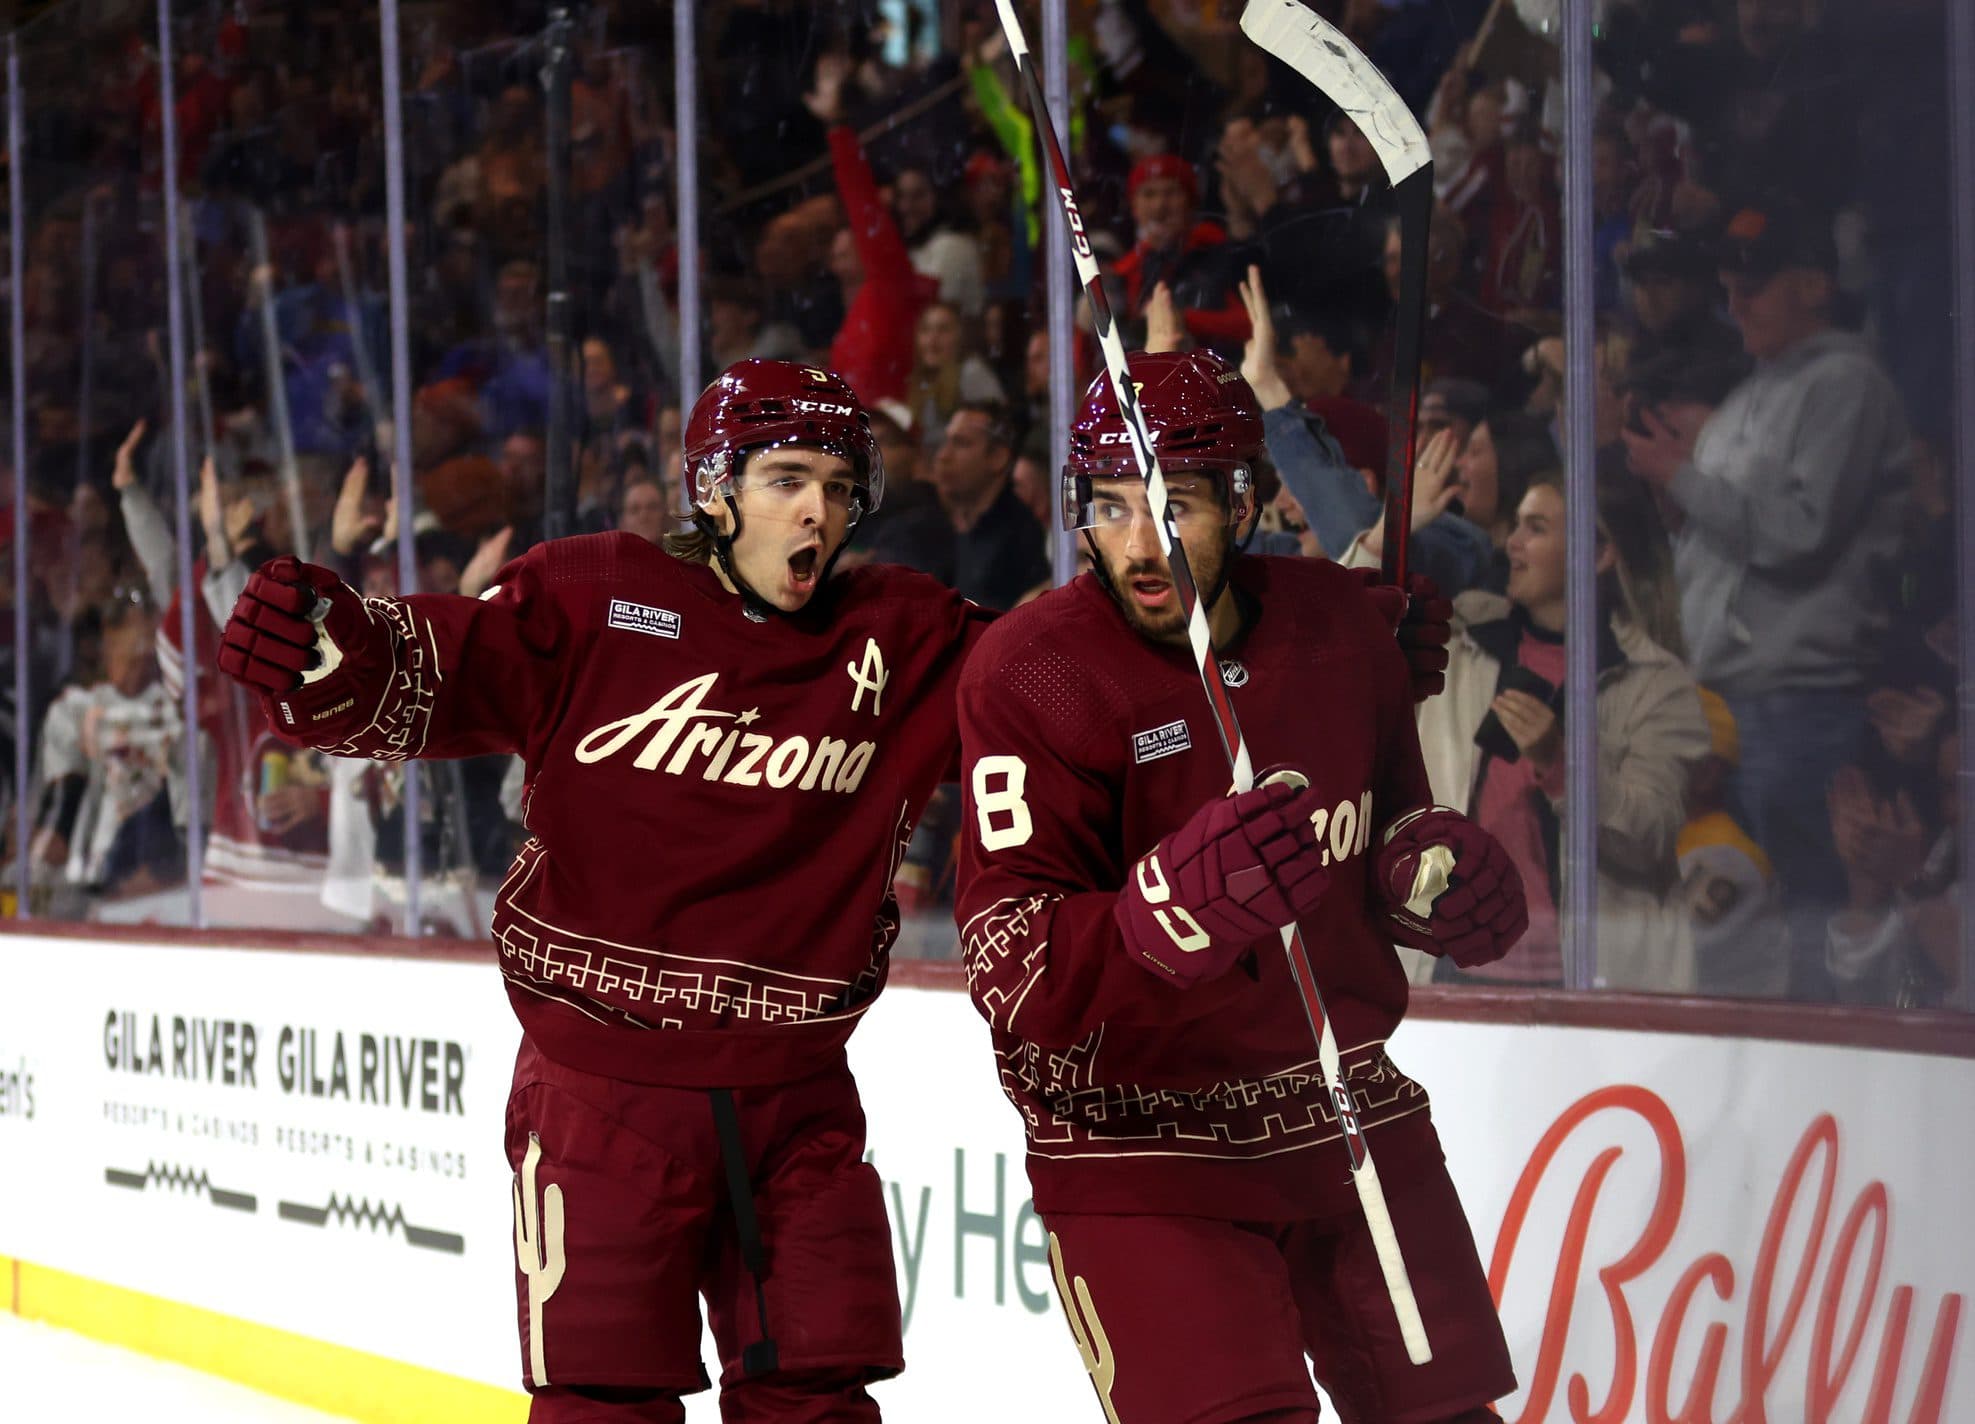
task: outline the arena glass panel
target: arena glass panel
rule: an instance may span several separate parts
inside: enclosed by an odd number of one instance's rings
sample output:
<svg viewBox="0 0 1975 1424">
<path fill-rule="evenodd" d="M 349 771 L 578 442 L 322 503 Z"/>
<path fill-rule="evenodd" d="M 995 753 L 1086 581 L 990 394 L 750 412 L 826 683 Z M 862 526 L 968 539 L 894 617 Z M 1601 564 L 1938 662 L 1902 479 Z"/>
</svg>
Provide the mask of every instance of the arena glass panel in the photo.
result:
<svg viewBox="0 0 1975 1424">
<path fill-rule="evenodd" d="M 399 17 L 406 221 L 413 576 L 419 591 L 482 594 L 502 568 L 544 538 L 622 527 L 627 502 L 656 540 L 667 504 L 658 453 L 668 380 L 676 381 L 676 277 L 669 186 L 670 15 L 599 6 L 570 16 L 537 9 L 473 12 L 406 7 Z M 517 757 L 491 756 L 416 764 L 421 803 L 422 918 L 429 930 L 478 938 L 498 883 L 520 841 L 521 766 Z"/>
<path fill-rule="evenodd" d="M 1962 971 L 1957 506 L 1954 417 L 1969 397 L 1953 358 L 1953 262 L 1949 5 L 1926 1 L 1868 8 L 1739 4 L 1703 26 L 1683 26 L 1669 7 L 1615 6 L 1594 44 L 1595 88 L 1571 114 L 1589 178 L 1576 240 L 1588 245 L 1592 310 L 1570 324 L 1592 347 L 1593 400 L 1566 407 L 1595 452 L 1597 631 L 1597 984 L 1650 991 L 1921 1008 L 1967 1003 Z M 1524 78 L 1507 62 L 1471 66 L 1470 106 Z M 1513 130 L 1505 138 L 1505 199 L 1519 220 L 1496 231 L 1522 233 Z M 1536 358 L 1547 382 L 1561 363 L 1539 345 Z M 1508 271 L 1531 269 L 1513 246 L 1502 253 Z"/>
<path fill-rule="evenodd" d="M 12 657 L 26 659 L 28 695 L 9 720 L 28 746 L 26 909 L 36 917 L 79 920 L 152 916 L 183 920 L 188 910 L 186 845 L 203 818 L 184 722 L 175 630 L 180 588 L 174 525 L 178 502 L 168 440 L 170 383 L 166 336 L 167 272 L 158 181 L 162 151 L 156 122 L 155 12 L 63 6 L 43 13 L 13 35 L 19 78 L 22 306 L 26 498 L 7 518 L 9 539 L 25 539 L 27 581 L 9 593 L 26 601 L 26 645 L 9 644 L 8 695 L 12 701 Z"/>
<path fill-rule="evenodd" d="M 1554 970 L 1517 981 L 1927 1004 L 1961 997 L 1957 738 L 1946 714 L 1957 686 L 1954 433 L 1967 378 L 1967 315 L 1924 300 L 1952 274 L 1948 139 L 1966 129 L 1967 98 L 1926 54 L 1951 52 L 1947 7 L 1916 3 L 1868 20 L 1765 20 L 1755 7 L 1707 31 L 1670 35 L 1642 8 L 1621 6 L 1591 45 L 1591 83 L 1570 91 L 1579 58 L 1539 6 L 1419 14 L 1354 12 L 1355 35 L 1425 121 L 1439 160 L 1422 433 L 1466 425 L 1447 485 L 1489 547 L 1489 576 L 1458 591 L 1507 595 L 1517 511 L 1502 509 L 1503 452 L 1544 503 L 1542 424 L 1570 490 L 1566 585 L 1580 589 L 1575 673 L 1510 689 L 1541 704 L 1573 676 L 1597 686 L 1621 621 L 1720 698 L 1662 729 L 1672 775 L 1643 858 L 1606 772 L 1641 740 L 1590 734 L 1598 766 L 1550 758 L 1522 826 L 1529 871 L 1557 903 Z M 833 17 L 773 42 L 720 5 L 696 14 L 698 263 L 679 279 L 668 16 L 477 22 L 412 8 L 401 21 L 414 379 L 415 579 L 433 588 L 490 561 L 511 524 L 616 527 L 643 470 L 673 507 L 682 398 L 737 351 L 855 364 L 860 334 L 904 383 L 873 398 L 893 454 L 894 515 L 909 466 L 940 511 L 939 453 L 957 394 L 1000 391 L 1012 454 L 1008 482 L 1041 515 L 1050 483 L 1046 308 L 1039 170 L 1012 72 L 985 19 L 943 27 L 932 10 L 908 6 L 868 32 Z M 198 277 L 178 293 L 197 329 L 186 386 L 192 481 L 211 446 L 220 505 L 332 536 L 349 452 L 282 451 L 279 430 L 312 417 L 311 391 L 275 412 L 259 312 L 333 271 L 349 353 L 322 373 L 372 433 L 387 368 L 374 44 L 339 22 L 263 17 L 178 23 L 179 231 Z M 1741 330 L 1720 263 L 1730 247 L 1747 296 L 1782 247 L 1830 286 L 1833 331 L 1864 335 L 1856 392 L 1886 388 L 1910 438 L 1898 520 L 1878 497 L 1837 543 L 1863 621 L 1884 618 L 1889 636 L 1826 669 L 1824 737 L 1855 752 L 1802 784 L 1809 836 L 1758 835 L 1762 700 L 1775 690 L 1689 630 L 1680 549 L 1698 546 L 1664 471 L 1668 413 L 1732 396 Z M 1255 255 L 1285 374 L 1302 404 L 1343 399 L 1325 433 L 1362 450 L 1386 395 L 1376 369 L 1391 343 L 1390 296 L 1366 271 L 1378 182 L 1358 183 L 1350 125 L 1213 11 L 1174 13 L 1072 37 L 1070 144 L 1094 245 L 1115 264 L 1117 305 L 1137 324 L 1148 314 L 1133 174 L 1162 154 L 1189 227 L 1219 226 L 1236 289 Z M 29 310 L 29 521 L 56 459 L 113 464 L 132 383 L 104 380 L 100 363 L 164 321 L 164 262 L 87 253 L 165 239 L 165 215 L 101 183 L 67 216 L 73 297 L 149 282 L 154 321 L 132 300 L 75 329 L 67 374 L 49 301 Z M 63 7 L 21 33 L 25 52 L 60 31 L 29 75 L 28 171 L 76 167 L 53 77 L 81 45 L 116 54 L 146 43 L 156 15 L 84 22 Z M 842 182 L 859 154 L 914 268 L 938 290 L 902 320 L 850 323 L 861 260 Z M 438 869 L 484 889 L 500 840 L 443 767 L 413 842 Z M 197 806 L 254 842 L 313 779 L 249 748 Z M 368 916 L 321 908 L 324 923 L 394 925 L 406 855 L 387 789 L 357 798 L 371 834 Z M 41 570 L 62 542 L 32 541 L 31 637 L 66 671 L 89 640 Z M 1875 95 L 1865 128 L 1806 165 L 1807 96 L 1836 81 Z M 1727 73 L 1766 121 L 1731 133 L 1694 80 Z M 305 884 L 280 914 L 215 905 L 221 919 L 313 923 L 321 897 Z M 26 717 L 35 762 L 59 677 L 38 664 Z M 289 79 L 300 46 L 348 59 L 334 84 Z M 1198 271 L 1173 270 L 1182 329 L 1212 307 Z M 135 454 L 169 501 L 169 445 L 150 427 Z M 1284 502 L 1257 533 L 1323 547 Z M 1571 847 L 1596 847 L 1597 884 L 1570 900 Z M 1768 553 L 1698 567 L 1746 589 Z M 1693 338 L 1712 354 L 1674 371 L 1654 347 Z M 82 220 L 111 201 L 132 206 L 110 240 Z M 478 933 L 467 899 L 422 928 Z M 78 472 L 65 483 L 77 530 L 96 522 Z M 1621 513 L 1607 573 L 1596 531 L 1607 500 Z M 85 889 L 77 914 L 124 916 L 119 897 Z M 65 587 L 104 559 L 80 532 Z M 67 895 L 71 854 L 29 899 Z M 356 525 L 379 522 L 382 483 L 373 473 Z M 1710 955 L 1702 941 L 1728 926 L 1743 957 Z M 1594 394 L 1579 409 L 1560 396 L 1571 369 Z M 58 458 L 64 404 L 87 426 Z M 889 521 L 875 519 L 858 544 L 876 557 Z M 685 307 L 704 314 L 696 344 L 677 331 Z M 1366 544 L 1341 524 L 1331 540 L 1364 559 Z M 1081 339 L 1074 385 L 1096 371 Z M 1655 514 L 1673 559 L 1658 569 Z M 857 140 L 832 150 L 831 118 Z M 274 303 L 251 299 L 266 270 Z"/>
<path fill-rule="evenodd" d="M 391 874 L 357 832 L 377 813 L 335 760 L 275 737 L 255 699 L 218 674 L 211 658 L 219 630 L 254 567 L 283 553 L 335 567 L 361 584 L 367 571 L 341 545 L 367 505 L 383 506 L 390 466 L 375 452 L 389 420 L 387 318 L 382 275 L 383 138 L 376 27 L 359 15 L 282 9 L 242 17 L 170 10 L 180 92 L 175 113 L 181 156 L 172 208 L 184 277 L 182 312 L 187 370 L 185 443 L 194 503 L 195 569 L 203 730 L 212 765 L 210 814 L 200 890 L 206 924 L 357 932 L 399 929 L 389 909 Z"/>
</svg>

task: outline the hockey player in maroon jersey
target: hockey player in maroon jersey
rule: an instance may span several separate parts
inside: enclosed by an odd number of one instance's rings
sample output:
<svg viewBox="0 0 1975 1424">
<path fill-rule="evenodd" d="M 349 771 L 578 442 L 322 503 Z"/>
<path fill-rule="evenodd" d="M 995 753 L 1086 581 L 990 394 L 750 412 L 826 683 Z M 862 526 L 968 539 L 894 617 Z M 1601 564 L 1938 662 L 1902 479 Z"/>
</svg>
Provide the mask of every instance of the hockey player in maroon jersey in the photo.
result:
<svg viewBox="0 0 1975 1424">
<path fill-rule="evenodd" d="M 1485 1405 L 1515 1388 L 1507 1350 L 1464 1215 L 1442 1160 L 1423 1090 L 1398 1071 L 1383 1046 L 1407 1005 L 1396 940 L 1473 965 L 1501 955 L 1522 931 L 1522 887 L 1498 844 L 1462 816 L 1429 804 L 1405 662 L 1360 579 L 1329 561 L 1240 556 L 1233 547 L 1263 436 L 1258 402 L 1238 372 L 1214 355 L 1138 354 L 1129 361 L 1227 683 L 1257 765 L 1289 764 L 1309 778 L 1235 795 L 1186 637 L 1185 621 L 1106 380 L 1093 384 L 1073 428 L 1065 503 L 1089 539 L 1095 570 L 1011 613 L 990 629 L 960 681 L 965 817 L 957 913 L 972 997 L 991 1024 L 1003 1087 L 1025 1118 L 1034 1202 L 1047 1227 L 1058 1294 L 1112 1424 L 1302 1424 L 1318 1417 L 1306 1356 L 1347 1422 L 1493 1420 Z M 1276 931 L 1296 920 L 1329 1006 L 1433 1349 L 1430 1364 L 1408 1362 L 1321 1079 L 1315 1043 Z M 1423 865 L 1451 871 L 1449 890 L 1429 900 Z"/>
<path fill-rule="evenodd" d="M 508 992 L 525 1032 L 508 1109 L 524 1366 L 533 1421 L 679 1421 L 682 1395 L 703 1389 L 698 1298 L 704 1294 L 722 1359 L 723 1417 L 730 1422 L 876 1420 L 865 1385 L 901 1369 L 901 1325 L 887 1221 L 843 1044 L 884 983 L 897 922 L 888 886 L 914 821 L 956 754 L 953 702 L 959 669 L 987 615 L 919 573 L 879 565 L 827 577 L 856 519 L 883 496 L 883 466 L 863 411 L 839 376 L 790 363 L 750 360 L 730 368 L 695 404 L 684 439 L 698 527 L 661 548 L 623 532 L 548 542 L 507 565 L 481 600 L 442 595 L 366 601 L 323 570 L 283 558 L 256 573 L 225 632 L 221 668 L 262 693 L 275 728 L 330 753 L 388 759 L 512 752 L 525 758 L 527 841 L 500 891 L 492 927 Z"/>
</svg>

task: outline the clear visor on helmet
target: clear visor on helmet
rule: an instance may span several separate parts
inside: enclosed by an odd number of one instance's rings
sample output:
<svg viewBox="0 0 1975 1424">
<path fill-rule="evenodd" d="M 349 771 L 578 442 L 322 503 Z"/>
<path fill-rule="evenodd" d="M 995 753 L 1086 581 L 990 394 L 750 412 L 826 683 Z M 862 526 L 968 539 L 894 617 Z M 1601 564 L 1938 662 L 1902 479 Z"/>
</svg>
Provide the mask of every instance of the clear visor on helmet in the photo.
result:
<svg viewBox="0 0 1975 1424">
<path fill-rule="evenodd" d="M 1096 529 L 1149 516 L 1150 506 L 1137 465 L 1128 455 L 1085 461 L 1081 467 L 1066 467 L 1062 474 L 1063 524 L 1067 530 Z M 1182 528 L 1197 522 L 1235 524 L 1245 518 L 1251 501 L 1252 473 L 1246 463 L 1208 459 L 1177 458 L 1160 460 L 1174 519 Z"/>
<path fill-rule="evenodd" d="M 851 506 L 852 523 L 879 507 L 884 493 L 884 472 L 882 452 L 873 441 L 866 451 L 841 440 L 792 438 L 715 454 L 701 461 L 694 475 L 695 502 L 704 505 L 738 494 L 737 479 L 749 458 L 763 451 L 792 447 L 819 449 L 850 464 L 854 489 Z M 868 453 L 869 468 L 859 473 L 859 461 Z"/>
</svg>

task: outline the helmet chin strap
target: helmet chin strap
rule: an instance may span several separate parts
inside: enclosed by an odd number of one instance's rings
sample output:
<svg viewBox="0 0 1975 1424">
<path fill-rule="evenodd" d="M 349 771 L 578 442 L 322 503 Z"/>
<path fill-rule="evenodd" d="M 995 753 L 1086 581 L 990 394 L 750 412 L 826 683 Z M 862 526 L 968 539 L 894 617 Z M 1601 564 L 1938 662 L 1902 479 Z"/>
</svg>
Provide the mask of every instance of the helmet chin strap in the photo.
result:
<svg viewBox="0 0 1975 1424">
<path fill-rule="evenodd" d="M 732 532 L 723 532 L 702 506 L 695 505 L 693 517 L 696 526 L 709 537 L 714 547 L 713 554 L 722 572 L 742 599 L 744 611 L 752 621 L 765 622 L 770 615 L 786 617 L 791 615 L 760 595 L 743 577 L 733 556 L 733 544 L 741 531 L 741 514 L 736 496 L 729 494 L 723 496 L 732 518 Z M 818 571 L 816 586 L 818 594 L 824 589 L 837 562 L 846 547 L 861 514 L 861 509 L 852 519 L 844 537 Z"/>
<path fill-rule="evenodd" d="M 765 622 L 770 614 L 779 614 L 781 610 L 758 594 L 741 574 L 733 554 L 733 543 L 741 529 L 741 512 L 734 494 L 723 495 L 732 519 L 731 532 L 723 531 L 702 505 L 694 505 L 694 522 L 713 542 L 713 555 L 722 573 L 740 596 L 745 613 L 752 621 Z"/>
</svg>

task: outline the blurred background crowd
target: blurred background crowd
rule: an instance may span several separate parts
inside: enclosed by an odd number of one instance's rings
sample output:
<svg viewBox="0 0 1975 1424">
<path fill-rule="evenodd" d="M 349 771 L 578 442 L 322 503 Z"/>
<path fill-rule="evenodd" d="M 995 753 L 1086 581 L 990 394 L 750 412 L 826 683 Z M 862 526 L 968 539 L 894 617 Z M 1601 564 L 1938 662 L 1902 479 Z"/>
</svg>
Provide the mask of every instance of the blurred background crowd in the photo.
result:
<svg viewBox="0 0 1975 1424">
<path fill-rule="evenodd" d="M 698 131 L 676 130 L 670 6 L 404 3 L 399 128 L 388 131 L 375 5 L 171 4 L 175 193 L 167 193 L 158 8 L 131 0 L 67 0 L 18 30 L 20 287 L 26 461 L 3 484 L 7 857 L 27 859 L 28 911 L 53 919 L 185 922 L 193 830 L 206 923 L 476 935 L 518 837 L 519 769 L 505 758 L 421 766 L 410 831 L 404 770 L 288 749 L 210 664 L 216 628 L 255 563 L 294 550 L 371 591 L 481 591 L 505 559 L 551 533 L 676 528 L 681 394 L 743 356 L 796 358 L 840 370 L 876 414 L 890 488 L 848 556 L 913 564 L 995 608 L 1034 596 L 1075 553 L 1054 525 L 1045 174 L 991 7 L 973 0 L 718 0 L 695 7 Z M 1436 162 L 1413 559 L 1459 599 L 1449 690 L 1420 714 L 1436 795 L 1492 826 L 1531 884 L 1532 933 L 1486 982 L 1535 987 L 1566 982 L 1559 867 L 1568 818 L 1562 733 L 1566 567 L 1597 577 L 1597 985 L 1666 992 L 1965 1007 L 1962 966 L 1949 141 L 1946 0 L 1599 0 L 1593 129 L 1566 123 L 1554 0 L 1314 0 L 1382 68 L 1427 126 Z M 1241 364 L 1266 408 L 1270 456 L 1251 550 L 1377 562 L 1400 245 L 1377 155 L 1352 120 L 1241 37 L 1231 0 L 1068 0 L 1071 162 L 1129 346 L 1213 348 Z M 1566 393 L 1562 154 L 1589 142 L 1595 389 Z M 951 797 L 929 812 L 898 880 L 907 952 L 950 956 Z M 392 244 L 406 260 L 411 469 L 392 498 Z M 697 270 L 681 273 L 680 166 L 696 159 Z M 386 224 L 386 148 L 400 144 L 408 182 L 404 230 Z M 1596 499 L 1596 548 L 1566 549 L 1566 497 Z M 1565 469 L 1566 430 L 1589 423 L 1596 468 Z M 405 925 L 407 835 L 420 866 L 420 923 Z M 1081 328 L 1068 352 L 1078 391 L 1099 366 Z M 170 375 L 175 284 L 186 381 Z M 184 685 L 195 668 L 197 730 L 188 738 Z"/>
</svg>

